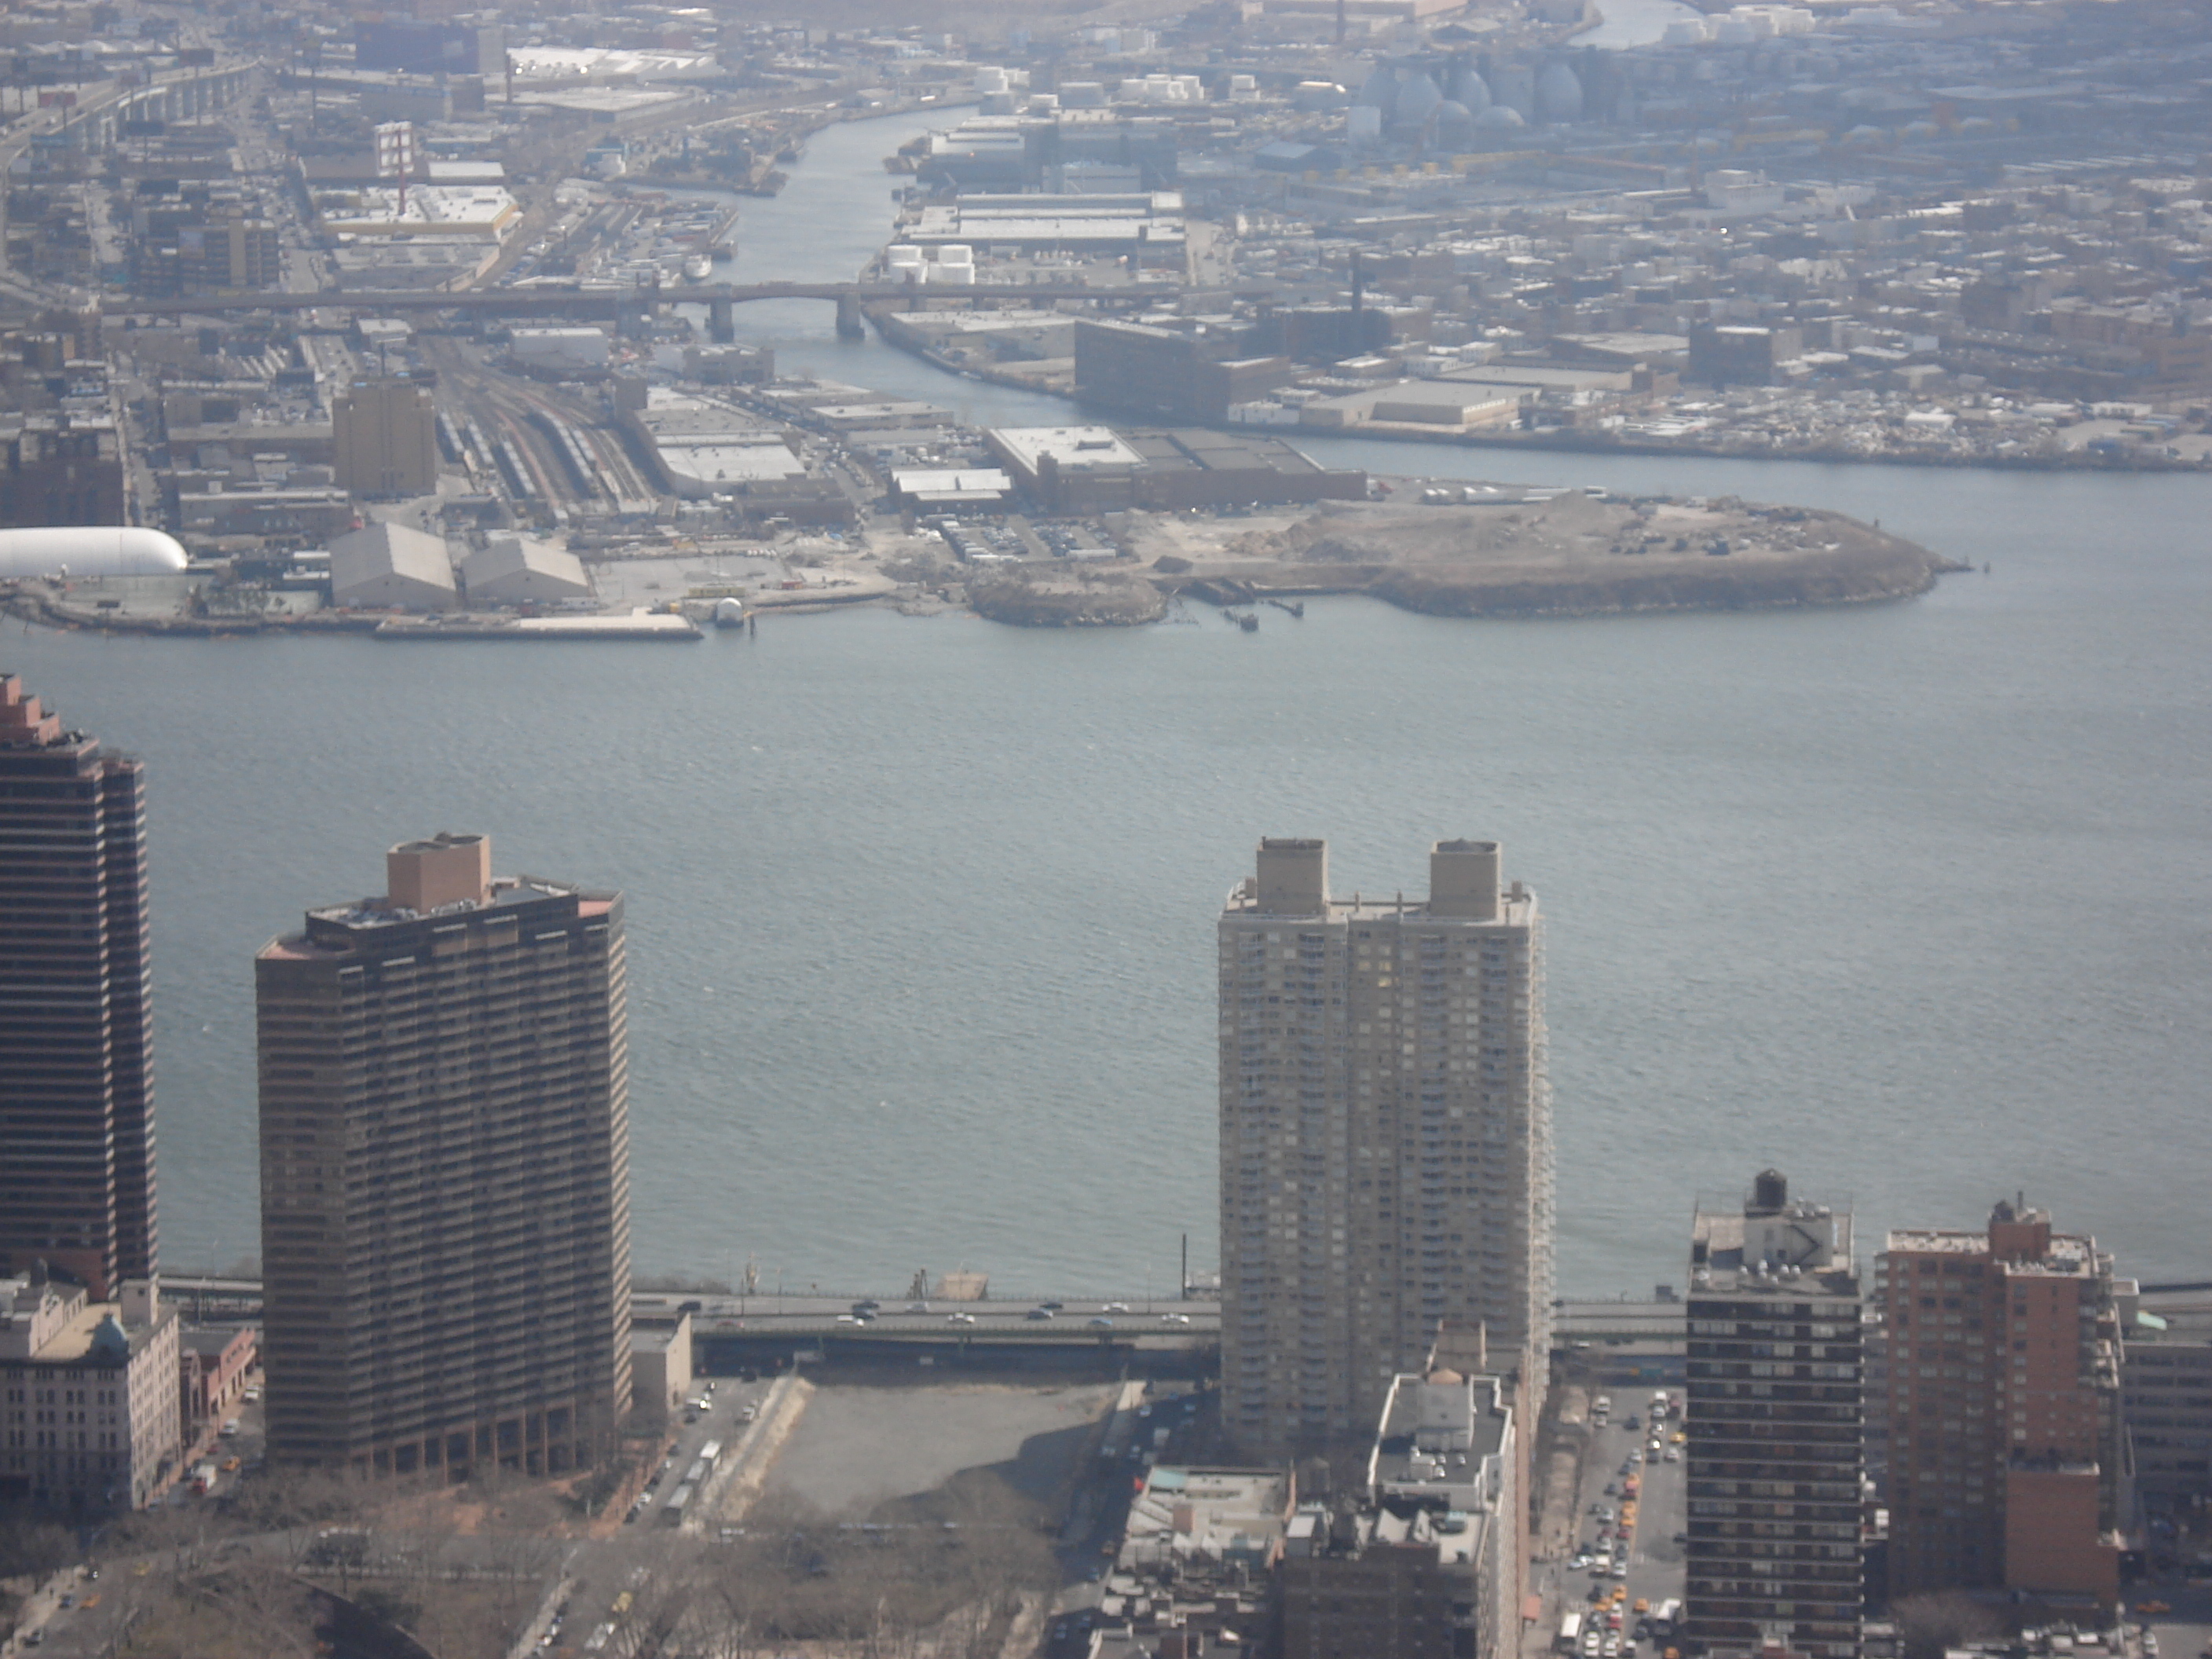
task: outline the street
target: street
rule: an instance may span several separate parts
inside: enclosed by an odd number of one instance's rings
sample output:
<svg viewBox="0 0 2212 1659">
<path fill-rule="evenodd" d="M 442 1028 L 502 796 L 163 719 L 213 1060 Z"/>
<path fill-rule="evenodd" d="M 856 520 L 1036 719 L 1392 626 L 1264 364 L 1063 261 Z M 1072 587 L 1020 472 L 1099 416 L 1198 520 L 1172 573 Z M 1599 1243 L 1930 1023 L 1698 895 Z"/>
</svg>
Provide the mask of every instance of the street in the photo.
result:
<svg viewBox="0 0 2212 1659">
<path fill-rule="evenodd" d="M 1664 1656 L 1671 1644 L 1639 1626 L 1638 1603 L 1651 1610 L 1683 1595 L 1683 1549 L 1677 1540 L 1686 1525 L 1686 1481 L 1675 1416 L 1651 1422 L 1652 1388 L 1594 1383 L 1561 1404 L 1563 1423 L 1586 1423 L 1572 1510 L 1572 1543 L 1565 1557 L 1546 1552 L 1533 1565 L 1531 1590 L 1543 1598 L 1544 1617 L 1526 1634 L 1525 1655 L 1555 1650 L 1565 1615 L 1580 1613 L 1585 1627 L 1577 1647 L 1577 1659 L 1629 1659 L 1629 1656 Z M 1617 1606 L 1620 1615 L 1616 1645 L 1608 1649 L 1606 1608 Z M 1616 1562 L 1625 1547 L 1625 1572 L 1616 1577 Z"/>
</svg>

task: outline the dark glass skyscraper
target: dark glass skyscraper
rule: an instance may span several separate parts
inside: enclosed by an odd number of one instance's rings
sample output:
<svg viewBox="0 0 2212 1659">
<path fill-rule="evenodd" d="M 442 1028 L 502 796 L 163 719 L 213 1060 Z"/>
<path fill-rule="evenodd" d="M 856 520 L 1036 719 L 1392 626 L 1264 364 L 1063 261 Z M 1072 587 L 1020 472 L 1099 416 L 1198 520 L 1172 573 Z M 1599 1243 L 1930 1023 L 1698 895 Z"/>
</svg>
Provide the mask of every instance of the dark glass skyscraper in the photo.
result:
<svg viewBox="0 0 2212 1659">
<path fill-rule="evenodd" d="M 21 1271 L 40 1259 L 107 1297 L 121 1280 L 151 1275 L 156 1250 L 150 1060 L 144 781 L 143 764 L 64 726 L 11 675 L 0 675 L 0 1272 Z"/>
</svg>

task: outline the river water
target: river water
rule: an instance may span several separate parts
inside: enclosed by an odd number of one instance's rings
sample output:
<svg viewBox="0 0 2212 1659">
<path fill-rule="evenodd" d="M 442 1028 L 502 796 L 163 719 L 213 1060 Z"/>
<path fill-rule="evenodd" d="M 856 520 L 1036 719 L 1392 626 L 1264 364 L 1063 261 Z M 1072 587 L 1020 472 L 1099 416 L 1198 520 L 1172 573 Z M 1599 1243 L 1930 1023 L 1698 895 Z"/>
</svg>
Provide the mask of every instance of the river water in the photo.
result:
<svg viewBox="0 0 2212 1659">
<path fill-rule="evenodd" d="M 1547 913 L 1562 1290 L 1603 1294 L 1680 1279 L 1692 1202 L 1778 1164 L 1806 1192 L 1856 1201 L 1864 1241 L 1888 1224 L 1970 1225 L 2020 1188 L 2148 1279 L 2205 1275 L 2199 1176 L 2212 1159 L 2206 984 L 2212 949 L 2210 481 L 1486 453 L 1336 441 L 1316 451 L 1373 468 L 1792 500 L 1858 513 L 1980 566 L 1918 600 L 1861 610 L 1519 623 L 1431 620 L 1354 599 L 1310 604 L 1305 618 L 1066 635 L 878 611 L 781 619 L 694 647 L 402 646 L 362 640 L 173 641 L 22 631 L 2 658 L 67 716 L 150 763 L 164 1260 L 220 1268 L 258 1249 L 251 954 L 307 906 L 379 889 L 386 843 L 444 827 L 489 830 L 500 866 L 624 888 L 630 903 L 633 1224 L 639 1269 L 879 1291 L 964 1265 L 1008 1289 L 1140 1292 L 1172 1285 L 1186 1231 L 1194 1267 L 1214 1264 L 1213 917 L 1261 834 L 1328 836 L 1340 888 L 1419 890 L 1433 837 L 1495 836 Z M 920 125 L 908 117 L 820 135 L 781 200 L 746 204 L 741 275 L 846 275 L 883 235 L 890 184 L 878 161 Z M 874 343 L 838 343 L 827 305 L 740 311 L 788 362 L 1002 420 L 1066 419 L 1066 404 L 957 380 Z"/>
</svg>

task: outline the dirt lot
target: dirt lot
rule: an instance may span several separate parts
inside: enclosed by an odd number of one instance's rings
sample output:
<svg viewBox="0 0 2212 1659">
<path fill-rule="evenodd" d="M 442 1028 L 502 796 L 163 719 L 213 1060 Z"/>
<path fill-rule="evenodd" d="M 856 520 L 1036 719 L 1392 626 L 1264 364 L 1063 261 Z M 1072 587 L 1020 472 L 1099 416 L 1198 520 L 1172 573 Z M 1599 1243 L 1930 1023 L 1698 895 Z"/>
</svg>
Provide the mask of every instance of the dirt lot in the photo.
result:
<svg viewBox="0 0 2212 1659">
<path fill-rule="evenodd" d="M 1839 514 L 1734 501 L 1625 501 L 1569 491 L 1454 486 L 1450 502 L 1403 499 L 1385 502 L 1328 502 L 1304 514 L 1212 519 L 1152 514 L 1133 530 L 1134 550 L 1157 574 L 1187 581 L 1243 583 L 1261 592 L 1369 592 L 1410 609 L 1448 615 L 1577 614 L 1641 610 L 1840 603 L 1900 597 L 1925 591 L 1945 564 L 1925 549 Z"/>
<path fill-rule="evenodd" d="M 930 1493 L 968 1472 L 987 1472 L 1022 1498 L 1048 1505 L 1070 1479 L 1079 1455 L 1115 1395 L 1111 1385 L 1038 1386 L 956 1383 L 944 1386 L 820 1385 L 767 1479 L 770 1495 L 782 1488 L 820 1511 L 834 1515 L 873 1511 L 884 1504 Z"/>
</svg>

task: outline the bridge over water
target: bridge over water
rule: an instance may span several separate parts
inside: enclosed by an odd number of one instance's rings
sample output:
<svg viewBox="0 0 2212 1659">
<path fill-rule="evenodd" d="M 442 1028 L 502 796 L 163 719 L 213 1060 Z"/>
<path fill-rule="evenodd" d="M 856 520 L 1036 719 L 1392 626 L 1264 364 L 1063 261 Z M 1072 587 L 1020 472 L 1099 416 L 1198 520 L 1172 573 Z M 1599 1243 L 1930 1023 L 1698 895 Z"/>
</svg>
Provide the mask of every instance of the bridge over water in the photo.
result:
<svg viewBox="0 0 2212 1659">
<path fill-rule="evenodd" d="M 542 287 L 428 291 L 319 290 L 148 299 L 131 297 L 104 302 L 111 314 L 156 316 L 260 311 L 299 312 L 336 310 L 372 314 L 454 312 L 485 315 L 625 319 L 667 306 L 699 304 L 709 309 L 709 337 L 726 342 L 733 337 L 732 310 L 738 305 L 765 301 L 814 300 L 837 305 L 839 332 L 854 337 L 864 330 L 861 307 L 868 301 L 908 301 L 933 306 L 981 301 L 1042 302 L 1076 299 L 1112 307 L 1147 306 L 1173 300 L 1184 291 L 1181 284 L 1143 283 L 1104 288 L 1066 283 L 933 287 L 886 283 L 775 281 L 761 283 L 623 288 Z"/>
</svg>

